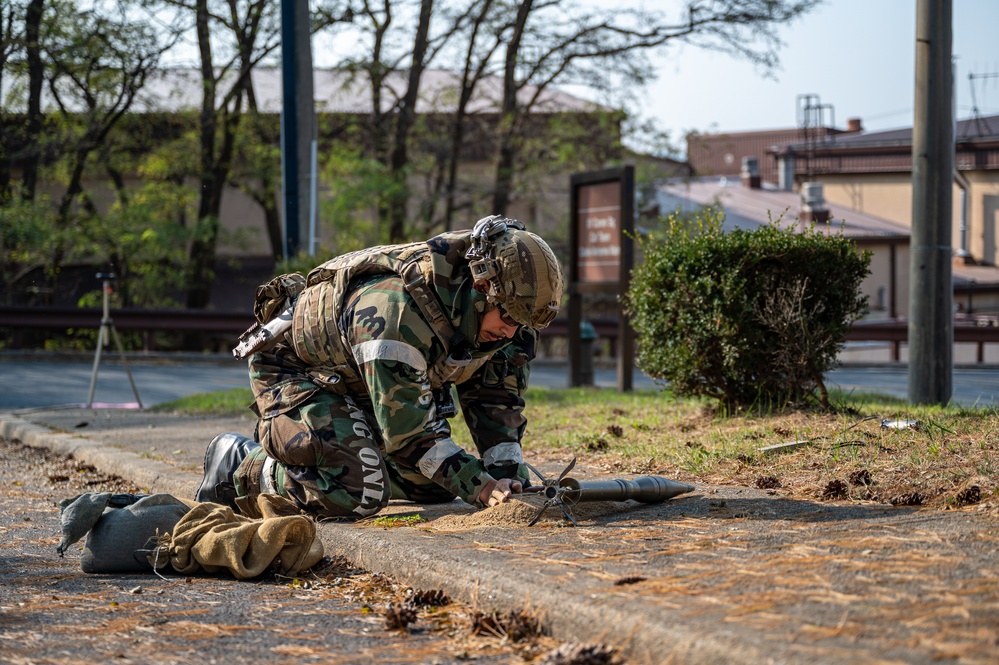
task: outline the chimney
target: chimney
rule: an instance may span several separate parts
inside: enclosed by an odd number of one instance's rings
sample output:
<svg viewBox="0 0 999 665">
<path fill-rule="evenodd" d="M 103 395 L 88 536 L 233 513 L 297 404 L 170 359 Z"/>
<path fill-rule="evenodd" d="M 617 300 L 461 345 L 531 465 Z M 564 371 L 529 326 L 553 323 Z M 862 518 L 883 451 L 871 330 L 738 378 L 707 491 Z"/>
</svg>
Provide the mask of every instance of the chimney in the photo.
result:
<svg viewBox="0 0 999 665">
<path fill-rule="evenodd" d="M 862 120 L 861 118 L 849 118 L 847 121 L 847 132 L 854 132 L 854 133 L 863 131 Z"/>
<path fill-rule="evenodd" d="M 829 223 L 830 215 L 824 199 L 823 184 L 820 182 L 807 182 L 802 184 L 802 196 L 803 202 L 799 220 L 806 223 L 813 222 L 821 224 Z"/>
<path fill-rule="evenodd" d="M 794 191 L 795 181 L 795 172 L 796 166 L 795 159 L 795 155 L 792 149 L 788 148 L 784 148 L 777 156 L 778 174 L 778 189 L 782 191 L 790 192 Z"/>
<path fill-rule="evenodd" d="M 760 189 L 761 183 L 757 157 L 742 157 L 741 179 L 743 186 L 752 189 Z"/>
</svg>

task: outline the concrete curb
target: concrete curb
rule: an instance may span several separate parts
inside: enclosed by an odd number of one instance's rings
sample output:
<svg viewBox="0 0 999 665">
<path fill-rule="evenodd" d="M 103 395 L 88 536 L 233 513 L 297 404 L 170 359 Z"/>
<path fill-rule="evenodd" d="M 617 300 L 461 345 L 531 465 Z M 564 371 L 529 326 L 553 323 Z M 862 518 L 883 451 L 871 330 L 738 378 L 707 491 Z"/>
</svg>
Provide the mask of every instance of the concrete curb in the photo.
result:
<svg viewBox="0 0 999 665">
<path fill-rule="evenodd" d="M 677 662 L 702 665 L 722 663 L 754 665 L 776 655 L 773 649 L 757 644 L 751 635 L 727 631 L 708 635 L 703 627 L 684 622 L 680 616 L 665 616 L 649 613 L 636 614 L 632 601 L 603 594 L 598 598 L 575 594 L 508 554 L 496 551 L 456 549 L 446 536 L 431 537 L 415 528 L 378 529 L 324 522 L 319 531 L 327 551 L 343 556 L 365 570 L 390 575 L 419 589 L 439 589 L 486 612 L 526 611 L 543 621 L 554 637 L 570 642 L 589 643 L 600 642 L 617 647 L 632 665 L 651 665 L 661 662 L 664 645 L 669 645 L 670 656 Z M 8 414 L 0 414 L 0 436 L 60 454 L 70 455 L 103 471 L 126 478 L 149 491 L 163 492 L 185 497 L 193 495 L 198 480 L 190 471 L 180 471 L 166 463 L 68 433 L 59 432 Z M 511 528 L 511 538 L 516 538 L 516 530 Z"/>
<path fill-rule="evenodd" d="M 179 470 L 167 464 L 154 459 L 143 459 L 131 452 L 115 449 L 82 437 L 66 433 L 55 432 L 45 427 L 19 419 L 0 414 L 0 436 L 10 439 L 18 439 L 31 446 L 50 450 L 55 453 L 73 456 L 77 460 L 91 465 L 106 473 L 122 477 L 146 489 L 161 493 L 168 493 L 183 497 L 193 496 L 196 484 L 190 473 Z"/>
<path fill-rule="evenodd" d="M 325 546 L 366 570 L 388 574 L 418 589 L 443 589 L 448 595 L 489 611 L 522 611 L 534 614 L 550 629 L 552 636 L 568 642 L 608 644 L 618 648 L 631 665 L 658 665 L 669 653 L 669 662 L 693 665 L 755 665 L 768 662 L 794 662 L 800 655 L 784 654 L 786 646 L 765 644 L 756 635 L 729 627 L 708 627 L 677 612 L 661 613 L 652 611 L 636 612 L 635 600 L 609 594 L 578 594 L 520 560 L 501 552 L 475 550 L 473 562 L 464 550 L 450 547 L 445 536 L 431 539 L 417 529 L 404 527 L 384 530 L 351 528 L 343 525 L 325 524 L 321 531 Z M 511 529 L 511 539 L 516 537 L 515 529 Z"/>
</svg>

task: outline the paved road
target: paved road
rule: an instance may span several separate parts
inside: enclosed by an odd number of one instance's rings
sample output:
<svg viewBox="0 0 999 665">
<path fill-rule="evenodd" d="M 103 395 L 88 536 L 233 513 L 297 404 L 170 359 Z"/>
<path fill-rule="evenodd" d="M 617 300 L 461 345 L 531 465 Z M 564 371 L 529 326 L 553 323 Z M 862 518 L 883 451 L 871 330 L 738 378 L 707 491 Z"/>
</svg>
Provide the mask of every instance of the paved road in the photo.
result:
<svg viewBox="0 0 999 665">
<path fill-rule="evenodd" d="M 39 358 L 27 359 L 13 355 L 0 356 L 0 375 L 4 389 L 0 394 L 0 410 L 86 404 L 88 397 L 92 372 L 92 358 Z M 176 357 L 168 362 L 157 360 L 130 360 L 129 366 L 143 406 L 150 406 L 192 394 L 248 386 L 246 368 L 241 362 L 220 357 Z M 907 395 L 907 368 L 903 366 L 851 367 L 836 369 L 827 376 L 828 385 L 850 391 L 883 393 L 905 399 Z M 999 368 L 986 367 L 973 369 L 955 369 L 953 383 L 953 400 L 962 405 L 999 405 Z M 123 366 L 116 356 L 103 358 L 98 371 L 94 399 L 96 405 L 134 405 L 136 400 Z M 547 387 L 565 387 L 569 381 L 566 366 L 556 363 L 537 363 L 532 371 L 532 385 Z M 597 368 L 594 382 L 601 387 L 616 387 L 616 370 Z M 655 388 L 655 382 L 641 372 L 635 372 L 634 385 L 637 389 Z"/>
<path fill-rule="evenodd" d="M 888 367 L 881 366 L 875 367 L 845 367 L 830 372 L 827 378 L 830 387 L 835 386 L 847 391 L 876 392 L 906 399 L 908 394 L 908 370 L 906 366 Z M 959 368 L 954 370 L 952 380 L 953 385 L 952 398 L 955 403 L 967 406 L 999 406 L 999 367 L 982 367 L 980 368 Z"/>
</svg>

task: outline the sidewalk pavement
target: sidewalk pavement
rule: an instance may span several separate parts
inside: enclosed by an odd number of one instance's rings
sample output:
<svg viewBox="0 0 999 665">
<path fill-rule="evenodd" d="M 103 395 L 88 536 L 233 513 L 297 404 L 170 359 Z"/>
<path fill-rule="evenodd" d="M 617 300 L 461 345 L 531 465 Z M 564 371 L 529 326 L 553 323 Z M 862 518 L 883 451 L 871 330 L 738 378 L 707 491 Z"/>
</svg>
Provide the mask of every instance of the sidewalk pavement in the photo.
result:
<svg viewBox="0 0 999 665">
<path fill-rule="evenodd" d="M 320 531 L 327 549 L 373 572 L 387 573 L 421 590 L 439 589 L 487 610 L 535 612 L 556 638 L 584 643 L 600 642 L 618 647 L 630 663 L 999 663 L 999 566 L 994 555 L 999 538 L 999 518 L 990 504 L 947 512 L 850 502 L 812 502 L 781 497 L 779 491 L 696 484 L 696 491 L 655 506 L 608 502 L 576 506 L 577 527 L 571 527 L 553 508 L 533 527 L 526 526 L 540 504 L 533 497 L 478 512 L 458 501 L 439 507 L 395 502 L 382 514 L 421 515 L 426 521 L 414 527 L 388 528 L 370 520 L 359 523 L 322 523 Z M 247 418 L 192 417 L 132 410 L 61 408 L 0 413 L 0 436 L 67 454 L 154 491 L 191 497 L 200 481 L 205 446 L 220 431 L 252 433 L 253 421 Z M 577 480 L 607 476 L 583 461 L 571 473 Z M 557 473 L 568 460 L 529 460 L 546 473 Z"/>
</svg>

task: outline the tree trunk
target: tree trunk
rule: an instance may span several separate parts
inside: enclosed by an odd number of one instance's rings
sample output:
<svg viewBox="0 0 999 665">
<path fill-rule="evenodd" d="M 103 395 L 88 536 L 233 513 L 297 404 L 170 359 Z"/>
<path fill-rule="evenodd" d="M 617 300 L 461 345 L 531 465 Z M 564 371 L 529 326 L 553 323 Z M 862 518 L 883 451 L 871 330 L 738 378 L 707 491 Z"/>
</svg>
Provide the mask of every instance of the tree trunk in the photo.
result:
<svg viewBox="0 0 999 665">
<path fill-rule="evenodd" d="M 271 251 L 271 256 L 275 264 L 281 261 L 284 255 L 284 237 L 280 219 L 278 195 L 279 185 L 271 176 L 271 170 L 264 169 L 260 177 L 260 189 L 255 191 L 248 187 L 246 191 L 261 207 L 264 213 L 266 231 Z M 246 95 L 248 108 L 254 125 L 257 129 L 258 139 L 267 142 L 275 139 L 268 130 L 269 124 L 261 117 L 251 78 L 246 88 Z"/>
<path fill-rule="evenodd" d="M 27 131 L 25 138 L 25 153 L 23 162 L 22 195 L 25 200 L 34 200 L 37 187 L 37 178 L 40 155 L 38 146 L 43 120 L 41 109 L 41 93 L 44 76 L 44 66 L 41 59 L 40 28 L 44 6 L 44 0 L 31 0 L 27 8 L 25 21 L 26 57 L 28 69 Z"/>
<path fill-rule="evenodd" d="M 485 0 L 473 26 L 466 55 L 458 104 L 452 122 L 447 169 L 444 187 L 445 194 L 444 215 L 444 230 L 451 230 L 453 223 L 453 218 L 457 208 L 456 198 L 458 165 L 461 157 L 461 151 L 464 139 L 468 104 L 476 86 L 485 71 L 490 58 L 500 43 L 499 39 L 495 40 L 492 47 L 482 56 L 477 64 L 473 64 L 476 52 L 476 46 L 480 30 L 492 7 L 492 0 Z"/>
<path fill-rule="evenodd" d="M 433 0 L 422 0 L 419 21 L 416 34 L 407 88 L 396 125 L 393 148 L 390 160 L 390 169 L 396 183 L 389 211 L 389 234 L 391 242 L 401 242 L 406 240 L 405 221 L 408 213 L 409 189 L 407 180 L 408 172 L 408 143 L 411 130 L 415 121 L 420 82 L 426 63 L 430 23 L 433 7 Z"/>
<path fill-rule="evenodd" d="M 513 187 L 514 169 L 517 153 L 516 139 L 520 123 L 520 116 L 517 95 L 519 89 L 516 74 L 520 48 L 527 21 L 532 9 L 533 0 L 524 0 L 518 6 L 516 19 L 511 37 L 507 47 L 504 68 L 503 96 L 499 129 L 499 152 L 497 162 L 492 214 L 506 214 Z"/>
</svg>

